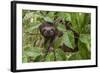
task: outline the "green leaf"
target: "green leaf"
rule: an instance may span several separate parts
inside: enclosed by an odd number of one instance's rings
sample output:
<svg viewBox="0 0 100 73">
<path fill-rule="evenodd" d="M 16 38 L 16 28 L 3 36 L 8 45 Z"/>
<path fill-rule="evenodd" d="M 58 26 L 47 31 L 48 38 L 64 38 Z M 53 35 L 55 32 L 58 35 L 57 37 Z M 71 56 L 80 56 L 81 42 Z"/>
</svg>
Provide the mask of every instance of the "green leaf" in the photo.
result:
<svg viewBox="0 0 100 73">
<path fill-rule="evenodd" d="M 82 14 L 80 18 L 82 22 L 81 23 L 81 28 L 80 26 L 81 30 L 81 33 L 89 33 L 90 31 L 90 26 L 89 28 L 90 24 L 90 19 L 91 21 L 90 16 L 90 14 L 84 13 L 86 14 Z M 82 18 L 83 16 L 83 20 Z"/>
<path fill-rule="evenodd" d="M 79 52 L 83 60 L 84 59 L 90 59 L 91 57 L 91 51 L 87 49 L 89 48 L 86 47 L 86 44 L 79 41 Z"/>
<path fill-rule="evenodd" d="M 39 56 L 37 56 L 34 60 L 34 62 L 41 62 L 43 58 L 40 54 Z"/>
<path fill-rule="evenodd" d="M 69 60 L 81 60 L 82 58 L 80 54 L 79 53 L 78 51 L 77 53 L 73 53 L 68 59 Z"/>
<path fill-rule="evenodd" d="M 64 32 L 66 31 L 66 28 L 64 24 L 58 24 L 57 29 Z"/>
<path fill-rule="evenodd" d="M 34 29 L 38 29 L 41 24 L 33 24 L 32 27 L 28 28 L 27 30 L 28 32 L 32 32 Z"/>
<path fill-rule="evenodd" d="M 47 54 L 49 55 L 46 56 L 46 61 L 54 61 L 54 54 L 55 53 L 51 52 Z"/>
<path fill-rule="evenodd" d="M 46 15 L 49 16 L 47 17 L 54 18 L 55 14 L 55 12 L 50 12 Z"/>
<path fill-rule="evenodd" d="M 57 16 L 63 18 L 64 20 L 71 21 L 70 13 L 66 12 L 60 12 L 62 13 L 57 13 Z"/>
<path fill-rule="evenodd" d="M 91 38 L 89 34 L 80 34 L 79 40 L 83 43 L 85 44 L 89 51 L 90 51 L 91 43 Z"/>
<path fill-rule="evenodd" d="M 71 14 L 70 13 L 66 13 L 65 21 L 66 20 L 67 21 L 71 21 Z"/>
<path fill-rule="evenodd" d="M 24 19 L 25 20 L 27 20 L 33 17 L 33 12 L 29 12 L 25 14 Z"/>
<path fill-rule="evenodd" d="M 42 54 L 41 49 L 41 48 L 36 47 L 32 47 L 34 48 L 27 51 L 25 51 L 25 52 L 27 56 L 36 58 L 38 56 Z"/>
<path fill-rule="evenodd" d="M 62 60 L 60 61 L 64 60 L 62 61 L 66 60 L 66 55 L 62 50 L 58 48 L 57 50 L 56 48 L 56 60 L 58 61 Z"/>
<path fill-rule="evenodd" d="M 48 22 L 51 22 L 52 24 L 53 20 L 49 17 L 44 17 L 44 20 Z"/>
<path fill-rule="evenodd" d="M 56 38 L 53 45 L 54 48 L 59 48 L 59 46 L 63 44 L 63 37 L 56 37 Z"/>
<path fill-rule="evenodd" d="M 26 55 L 25 54 L 22 58 L 22 62 L 25 63 L 29 62 L 28 61 L 28 59 Z"/>
<path fill-rule="evenodd" d="M 64 33 L 63 37 L 63 41 L 65 45 L 71 48 L 74 48 L 74 36 L 72 32 L 68 31 Z"/>
<path fill-rule="evenodd" d="M 71 14 L 71 22 L 74 30 L 78 32 L 79 32 L 83 29 L 80 28 L 81 24 L 80 16 L 81 18 L 80 13 L 76 13 L 74 12 L 72 13 Z"/>
</svg>

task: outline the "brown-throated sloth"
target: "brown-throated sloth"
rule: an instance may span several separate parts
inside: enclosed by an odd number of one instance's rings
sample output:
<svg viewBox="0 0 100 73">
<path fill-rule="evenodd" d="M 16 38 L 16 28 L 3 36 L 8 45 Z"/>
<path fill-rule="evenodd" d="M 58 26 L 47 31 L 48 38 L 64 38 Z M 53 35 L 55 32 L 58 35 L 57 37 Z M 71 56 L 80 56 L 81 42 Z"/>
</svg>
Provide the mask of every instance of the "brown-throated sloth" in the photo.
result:
<svg viewBox="0 0 100 73">
<path fill-rule="evenodd" d="M 43 37 L 44 35 L 45 40 L 44 44 L 45 44 L 49 41 L 50 41 L 48 47 L 48 51 L 50 51 L 53 44 L 53 42 L 57 36 L 60 37 L 63 35 L 63 32 L 59 31 L 54 25 L 54 24 L 49 22 L 45 22 L 41 24 L 39 28 L 40 29 L 40 33 L 41 33 Z M 79 34 L 72 29 L 71 26 L 67 25 L 69 22 L 66 22 L 65 24 L 66 30 L 70 30 L 74 33 L 75 45 L 74 49 L 69 47 L 64 44 L 63 45 L 59 45 L 60 48 L 65 52 L 74 52 L 78 51 L 78 40 Z"/>
</svg>

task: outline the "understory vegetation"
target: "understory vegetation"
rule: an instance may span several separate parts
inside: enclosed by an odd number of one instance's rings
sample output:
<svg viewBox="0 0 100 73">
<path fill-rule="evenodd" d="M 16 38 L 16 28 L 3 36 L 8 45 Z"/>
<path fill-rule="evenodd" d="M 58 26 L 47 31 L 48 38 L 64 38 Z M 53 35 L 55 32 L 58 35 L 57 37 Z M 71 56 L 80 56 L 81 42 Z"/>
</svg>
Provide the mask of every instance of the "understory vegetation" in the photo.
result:
<svg viewBox="0 0 100 73">
<path fill-rule="evenodd" d="M 47 44 L 44 44 L 44 37 L 40 34 L 39 27 L 42 23 L 43 22 L 47 21 L 48 22 L 53 22 L 57 19 L 55 18 L 59 18 L 59 17 L 63 19 L 63 21 L 69 21 L 72 23 L 71 27 L 74 28 L 72 29 L 79 33 L 79 37 L 78 44 L 79 51 L 77 52 L 65 52 L 61 49 L 58 46 L 62 44 L 63 43 L 69 47 L 72 48 L 75 46 L 74 39 L 74 37 L 73 32 L 69 31 L 66 31 L 66 29 L 63 23 L 58 23 L 58 27 L 57 25 L 58 30 L 62 31 L 63 33 L 64 31 L 64 36 L 60 38 L 57 38 L 57 39 L 54 44 L 53 49 L 55 49 L 56 53 L 55 52 L 56 60 L 57 61 L 63 61 L 80 60 L 84 60 L 91 59 L 91 34 L 90 30 L 91 32 L 90 26 L 91 28 L 91 14 L 89 13 L 73 12 L 61 12 L 47 11 L 43 11 L 27 10 L 23 10 L 22 13 L 22 23 L 23 29 L 22 33 L 23 32 L 22 36 L 23 40 L 22 38 L 23 43 L 22 48 L 23 46 L 22 53 L 22 59 L 23 63 L 36 62 L 41 62 L 43 61 L 45 52 L 43 51 L 47 48 L 43 47 Z M 51 52 L 49 53 L 48 53 L 45 59 L 45 61 L 54 61 L 54 54 L 55 53 Z"/>
</svg>

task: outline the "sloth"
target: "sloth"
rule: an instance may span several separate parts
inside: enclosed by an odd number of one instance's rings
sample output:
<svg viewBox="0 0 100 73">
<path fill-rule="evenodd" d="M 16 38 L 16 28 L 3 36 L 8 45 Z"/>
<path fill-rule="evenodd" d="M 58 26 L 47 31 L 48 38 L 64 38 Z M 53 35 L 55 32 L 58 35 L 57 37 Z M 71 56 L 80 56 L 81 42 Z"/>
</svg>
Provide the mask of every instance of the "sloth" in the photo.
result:
<svg viewBox="0 0 100 73">
<path fill-rule="evenodd" d="M 39 28 L 40 32 L 44 38 L 45 39 L 44 44 L 48 43 L 48 49 L 46 50 L 51 51 L 53 50 L 53 46 L 52 48 L 55 38 L 56 40 L 56 37 L 60 37 L 63 36 L 63 32 L 58 30 L 54 25 L 54 24 L 49 22 L 45 22 L 43 23 L 39 26 Z M 67 23 L 65 24 L 66 30 L 70 30 L 74 33 L 75 45 L 74 49 L 69 47 L 64 44 L 59 46 L 59 48 L 60 48 L 65 52 L 74 52 L 78 51 L 78 40 L 79 34 L 72 29 L 71 28 L 69 25 L 67 25 L 69 22 L 65 22 Z M 49 44 L 48 42 L 49 40 Z"/>
<path fill-rule="evenodd" d="M 63 35 L 63 32 L 59 31 L 58 30 L 54 25 L 55 24 L 48 22 L 44 22 L 46 23 L 41 24 L 39 28 L 40 29 L 40 33 L 46 38 L 44 39 L 52 39 L 56 37 L 56 36 L 60 36 L 59 37 Z"/>
<path fill-rule="evenodd" d="M 54 25 L 54 24 L 49 22 L 45 22 L 43 23 L 39 26 L 40 32 L 44 38 L 45 40 L 44 39 L 44 44 L 48 44 L 47 52 L 55 51 L 53 49 L 53 44 L 56 38 L 56 37 L 60 37 L 64 34 L 60 31 L 58 31 L 58 30 Z"/>
</svg>

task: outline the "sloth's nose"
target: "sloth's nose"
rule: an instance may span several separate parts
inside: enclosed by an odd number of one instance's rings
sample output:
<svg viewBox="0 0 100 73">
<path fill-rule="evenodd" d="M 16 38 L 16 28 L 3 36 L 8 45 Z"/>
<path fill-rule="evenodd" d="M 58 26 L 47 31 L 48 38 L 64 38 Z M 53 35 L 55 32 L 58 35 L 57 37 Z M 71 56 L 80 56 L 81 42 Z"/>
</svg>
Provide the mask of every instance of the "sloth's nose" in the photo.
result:
<svg viewBox="0 0 100 73">
<path fill-rule="evenodd" d="M 50 34 L 50 30 L 48 30 L 47 33 Z"/>
</svg>

